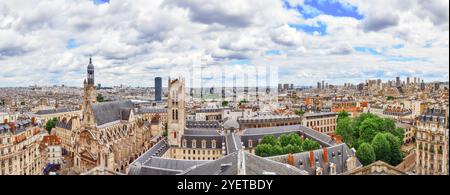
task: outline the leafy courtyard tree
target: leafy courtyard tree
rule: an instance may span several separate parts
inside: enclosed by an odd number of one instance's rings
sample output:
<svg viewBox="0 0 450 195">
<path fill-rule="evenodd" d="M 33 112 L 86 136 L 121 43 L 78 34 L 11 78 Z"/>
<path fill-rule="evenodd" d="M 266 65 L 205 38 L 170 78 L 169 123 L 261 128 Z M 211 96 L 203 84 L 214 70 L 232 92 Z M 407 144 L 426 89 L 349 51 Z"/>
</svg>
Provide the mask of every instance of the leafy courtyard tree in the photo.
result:
<svg viewBox="0 0 450 195">
<path fill-rule="evenodd" d="M 286 146 L 290 145 L 290 137 L 287 135 L 284 134 L 282 135 L 277 139 L 279 139 L 279 143 L 280 143 L 282 147 L 286 147 Z"/>
<path fill-rule="evenodd" d="M 350 114 L 346 111 L 344 110 L 340 112 L 339 112 L 338 116 L 337 121 L 338 122 L 343 119 L 349 118 Z"/>
<path fill-rule="evenodd" d="M 313 140 L 307 139 L 303 140 L 298 134 L 294 133 L 287 135 L 282 135 L 277 138 L 273 136 L 265 136 L 258 145 L 255 150 L 255 154 L 259 156 L 265 157 L 270 156 L 282 155 L 292 153 L 300 153 L 306 151 L 318 149 L 320 148 L 320 144 Z"/>
<path fill-rule="evenodd" d="M 45 127 L 49 134 L 50 134 L 52 129 L 55 127 L 56 127 L 57 123 L 58 123 L 58 119 L 57 118 L 53 118 L 53 119 L 47 121 L 47 122 L 45 126 Z"/>
<path fill-rule="evenodd" d="M 227 101 L 223 101 L 222 103 L 222 107 L 227 107 L 229 104 L 229 102 Z"/>
<path fill-rule="evenodd" d="M 367 143 L 362 143 L 359 147 L 356 154 L 357 157 L 364 166 L 366 166 L 376 161 L 376 156 L 373 148 L 371 144 Z"/>
<path fill-rule="evenodd" d="M 372 141 L 379 131 L 379 126 L 378 121 L 374 118 L 369 118 L 362 122 L 360 128 L 360 137 L 361 142 L 366 142 L 368 143 Z"/>
<path fill-rule="evenodd" d="M 296 110 L 295 113 L 295 115 L 302 116 L 305 114 L 305 111 L 301 110 Z"/>
<path fill-rule="evenodd" d="M 385 134 L 381 133 L 380 133 L 376 135 L 372 142 L 372 146 L 374 150 L 376 156 L 376 160 L 380 160 L 384 162 L 389 163 L 391 162 L 391 147 L 389 142 L 387 139 Z"/>
<path fill-rule="evenodd" d="M 101 96 L 103 95 L 99 93 L 96 98 L 97 102 L 101 102 L 99 103 L 104 102 L 105 102 L 105 100 L 103 96 Z"/>
<path fill-rule="evenodd" d="M 390 133 L 384 133 L 385 136 L 390 145 L 391 152 L 390 153 L 390 162 L 387 162 L 390 164 L 394 166 L 398 165 L 399 164 L 403 161 L 404 155 L 401 151 L 401 147 L 402 143 L 399 139 L 399 138 L 395 136 Z"/>
<path fill-rule="evenodd" d="M 272 146 L 268 144 L 259 144 L 256 148 L 255 150 L 255 154 L 262 157 L 267 157 L 271 156 L 272 152 Z"/>
<path fill-rule="evenodd" d="M 303 147 L 302 147 L 304 151 L 308 151 L 320 149 L 320 144 L 319 144 L 316 142 L 312 140 L 307 138 L 307 140 L 306 138 L 303 142 Z"/>
<path fill-rule="evenodd" d="M 276 138 L 274 136 L 270 135 L 271 136 L 264 136 L 262 140 L 261 139 L 261 144 L 267 144 L 273 146 L 277 145 L 277 141 L 278 142 Z"/>
<path fill-rule="evenodd" d="M 294 146 L 302 146 L 303 142 L 302 138 L 297 134 L 296 133 L 292 133 L 288 136 L 289 138 L 289 144 L 293 145 Z"/>
<path fill-rule="evenodd" d="M 348 118 L 344 118 L 338 121 L 336 129 L 336 134 L 340 135 L 342 136 L 342 140 L 350 146 L 352 146 L 352 144 L 356 137 L 354 132 L 354 128 L 351 119 L 347 117 Z"/>
</svg>

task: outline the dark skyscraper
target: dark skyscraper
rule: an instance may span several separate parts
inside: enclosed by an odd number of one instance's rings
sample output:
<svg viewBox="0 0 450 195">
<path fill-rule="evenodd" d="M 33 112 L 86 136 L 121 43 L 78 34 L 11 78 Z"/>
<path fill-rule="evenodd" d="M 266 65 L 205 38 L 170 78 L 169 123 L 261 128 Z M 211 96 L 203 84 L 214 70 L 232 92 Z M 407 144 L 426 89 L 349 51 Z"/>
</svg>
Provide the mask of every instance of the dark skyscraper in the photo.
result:
<svg viewBox="0 0 450 195">
<path fill-rule="evenodd" d="M 155 101 L 162 101 L 162 78 L 160 77 L 156 77 L 155 80 Z"/>
</svg>

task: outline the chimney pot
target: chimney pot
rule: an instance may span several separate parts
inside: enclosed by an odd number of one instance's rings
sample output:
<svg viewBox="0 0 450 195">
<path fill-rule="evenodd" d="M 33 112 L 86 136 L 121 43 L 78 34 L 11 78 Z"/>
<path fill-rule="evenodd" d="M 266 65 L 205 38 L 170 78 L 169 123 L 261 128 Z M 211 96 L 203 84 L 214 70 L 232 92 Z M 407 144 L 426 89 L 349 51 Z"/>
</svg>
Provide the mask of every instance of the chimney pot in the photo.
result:
<svg viewBox="0 0 450 195">
<path fill-rule="evenodd" d="M 314 167 L 315 162 L 314 153 L 313 151 L 310 151 L 310 167 Z"/>
<path fill-rule="evenodd" d="M 323 157 L 324 163 L 328 163 L 328 149 L 325 147 L 324 146 L 323 153 Z"/>
</svg>

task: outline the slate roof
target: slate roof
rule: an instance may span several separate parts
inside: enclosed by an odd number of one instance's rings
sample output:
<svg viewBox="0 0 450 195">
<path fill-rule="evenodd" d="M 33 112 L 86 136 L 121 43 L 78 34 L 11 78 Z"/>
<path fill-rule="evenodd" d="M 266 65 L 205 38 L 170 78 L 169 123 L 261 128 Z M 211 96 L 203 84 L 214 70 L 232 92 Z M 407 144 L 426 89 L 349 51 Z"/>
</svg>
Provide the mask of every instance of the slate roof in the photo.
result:
<svg viewBox="0 0 450 195">
<path fill-rule="evenodd" d="M 37 115 L 43 115 L 54 114 L 68 112 L 69 112 L 73 111 L 67 108 L 61 108 L 59 109 L 54 109 L 44 110 L 40 110 L 35 113 Z"/>
<path fill-rule="evenodd" d="M 145 114 L 149 113 L 147 114 L 160 113 L 167 113 L 168 111 L 167 109 L 161 108 L 142 108 L 138 110 L 138 114 Z"/>
<path fill-rule="evenodd" d="M 284 134 L 295 133 L 302 135 L 306 138 L 312 139 L 316 141 L 323 146 L 331 146 L 335 144 L 335 142 L 332 138 L 325 134 L 319 132 L 310 128 L 300 125 L 292 125 L 290 126 L 269 127 L 267 128 L 253 128 L 244 130 L 241 136 L 242 141 L 245 147 L 248 147 L 248 140 L 253 140 L 253 147 L 256 147 L 258 143 L 257 141 L 265 136 L 270 135 L 277 137 Z"/>
<path fill-rule="evenodd" d="M 181 140 L 185 140 L 187 141 L 186 148 L 194 148 L 191 141 L 196 140 L 196 146 L 195 148 L 202 148 L 202 141 L 205 140 L 206 142 L 206 148 L 213 148 L 212 145 L 212 141 L 214 140 L 216 141 L 216 145 L 215 149 L 221 149 L 225 140 L 224 141 L 225 137 L 215 130 L 211 129 L 186 129 L 183 136 Z"/>
<path fill-rule="evenodd" d="M 75 119 L 71 119 L 65 122 L 63 121 L 58 121 L 57 125 L 55 126 L 57 127 L 68 130 L 72 130 L 72 124 L 73 126 L 72 121 Z"/>
<path fill-rule="evenodd" d="M 230 119 L 226 119 L 226 120 L 223 124 L 224 129 L 228 130 L 232 130 L 239 129 L 240 125 L 239 125 L 238 121 L 232 118 L 228 118 Z"/>
<path fill-rule="evenodd" d="M 238 135 L 234 133 L 231 133 L 227 135 L 226 138 L 227 154 L 230 154 L 236 152 L 241 149 L 242 149 L 242 143 L 240 138 L 239 135 Z"/>
<path fill-rule="evenodd" d="M 315 167 L 323 167 L 323 175 L 330 175 L 330 166 L 329 168 L 330 163 L 336 164 L 336 174 L 341 174 L 347 172 L 346 160 L 351 156 L 355 156 L 355 152 L 351 149 L 345 144 L 340 144 L 331 147 L 327 147 L 328 159 L 328 163 L 329 164 L 325 165 L 324 160 L 324 149 L 314 150 Z M 294 166 L 309 173 L 311 175 L 315 175 L 315 168 L 310 166 L 310 151 L 306 152 L 293 154 L 294 160 Z M 287 155 L 281 155 L 283 156 L 268 157 L 268 159 L 274 160 L 280 162 L 287 162 Z M 360 167 L 363 166 L 358 159 L 355 166 Z"/>
<path fill-rule="evenodd" d="M 221 129 L 221 126 L 219 122 L 217 121 L 186 121 L 186 128 L 191 129 L 191 128 L 196 129 L 196 128 L 205 129 Z"/>
<path fill-rule="evenodd" d="M 287 164 L 281 163 L 268 159 L 262 158 L 247 152 L 240 150 L 224 157 L 220 159 L 196 166 L 190 168 L 180 175 L 262 175 L 266 174 L 285 175 L 307 175 L 307 173 Z"/>
<path fill-rule="evenodd" d="M 324 117 L 337 116 L 337 113 L 333 112 L 321 112 L 317 113 L 306 113 L 305 112 L 304 117 L 309 118 L 309 117 L 313 118 L 318 117 Z"/>
<path fill-rule="evenodd" d="M 101 103 L 93 104 L 92 107 L 94 115 L 94 117 L 98 126 L 99 126 L 116 121 L 121 120 L 128 120 L 129 115 L 133 108 L 134 107 L 132 102 L 130 101 L 124 101 L 122 102 L 115 102 Z"/>
<path fill-rule="evenodd" d="M 31 126 L 32 124 L 32 123 L 31 119 L 19 119 L 15 121 L 14 124 L 16 128 L 15 131 L 16 134 L 19 134 L 27 130 L 26 129 L 26 128 Z M 9 124 L 0 124 L 0 133 L 6 133 L 11 132 L 11 128 Z"/>
</svg>

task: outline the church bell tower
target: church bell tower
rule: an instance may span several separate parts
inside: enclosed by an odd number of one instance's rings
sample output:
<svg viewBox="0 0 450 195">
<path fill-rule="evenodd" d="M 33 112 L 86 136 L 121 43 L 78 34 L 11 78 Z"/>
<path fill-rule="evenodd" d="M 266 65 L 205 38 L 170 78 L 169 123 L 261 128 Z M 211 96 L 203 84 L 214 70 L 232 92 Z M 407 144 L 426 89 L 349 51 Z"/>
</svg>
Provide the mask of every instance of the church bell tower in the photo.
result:
<svg viewBox="0 0 450 195">
<path fill-rule="evenodd" d="M 168 84 L 169 88 L 168 103 L 168 137 L 169 145 L 177 147 L 181 147 L 181 138 L 184 134 L 185 124 L 186 124 L 185 109 L 185 82 L 183 78 L 174 79 L 174 80 L 170 79 Z"/>
<path fill-rule="evenodd" d="M 93 125 L 94 123 L 94 119 L 92 109 L 92 104 L 96 103 L 97 102 L 96 97 L 97 97 L 96 88 L 94 80 L 94 66 L 92 62 L 92 56 L 89 60 L 89 63 L 87 69 L 87 80 L 84 80 L 84 86 L 83 107 L 83 124 L 89 125 Z"/>
</svg>

